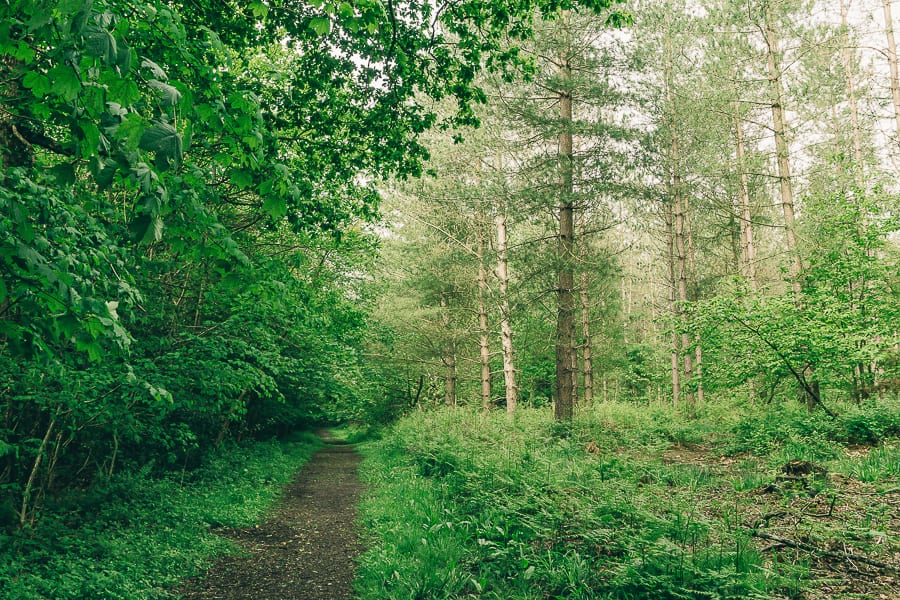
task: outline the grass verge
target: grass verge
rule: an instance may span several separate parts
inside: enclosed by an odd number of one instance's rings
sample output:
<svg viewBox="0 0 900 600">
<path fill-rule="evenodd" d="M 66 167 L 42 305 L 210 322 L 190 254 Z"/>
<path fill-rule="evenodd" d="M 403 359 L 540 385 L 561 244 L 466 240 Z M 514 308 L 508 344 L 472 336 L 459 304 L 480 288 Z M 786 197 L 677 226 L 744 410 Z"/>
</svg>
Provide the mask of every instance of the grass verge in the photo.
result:
<svg viewBox="0 0 900 600">
<path fill-rule="evenodd" d="M 151 476 L 149 468 L 141 472 L 117 475 L 87 492 L 71 494 L 48 506 L 35 527 L 3 538 L 0 545 L 0 598 L 11 600 L 66 599 L 100 599 L 147 600 L 173 597 L 168 590 L 185 578 L 198 574 L 214 555 L 230 551 L 231 545 L 211 531 L 217 527 L 241 527 L 251 525 L 272 506 L 281 489 L 321 443 L 313 434 L 298 434 L 286 442 L 264 442 L 245 447 L 230 447 L 212 458 L 205 466 L 190 473 L 165 477 Z"/>
</svg>

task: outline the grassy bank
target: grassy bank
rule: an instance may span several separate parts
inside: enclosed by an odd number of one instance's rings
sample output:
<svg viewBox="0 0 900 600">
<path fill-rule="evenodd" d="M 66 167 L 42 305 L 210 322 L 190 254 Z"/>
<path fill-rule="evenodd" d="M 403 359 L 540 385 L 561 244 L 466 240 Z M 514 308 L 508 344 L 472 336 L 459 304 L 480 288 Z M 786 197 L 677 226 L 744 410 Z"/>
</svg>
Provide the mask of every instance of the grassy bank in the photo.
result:
<svg viewBox="0 0 900 600">
<path fill-rule="evenodd" d="M 224 449 L 203 467 L 189 473 L 174 473 L 164 477 L 150 475 L 150 471 L 117 475 L 89 491 L 69 494 L 47 505 L 34 527 L 3 537 L 0 546 L 0 598 L 12 600 L 63 599 L 151 599 L 172 597 L 167 590 L 183 579 L 199 572 L 212 556 L 229 550 L 229 544 L 212 533 L 213 528 L 251 526 L 277 499 L 280 489 L 321 443 L 312 434 L 299 434 L 287 442 L 268 442 Z"/>
<path fill-rule="evenodd" d="M 876 565 L 900 563 L 900 524 L 896 507 L 900 501 L 900 410 L 895 403 L 858 409 L 847 407 L 837 420 L 785 407 L 750 410 L 705 409 L 693 420 L 667 409 L 613 404 L 599 405 L 579 416 L 571 427 L 560 428 L 546 411 L 521 410 L 512 423 L 502 415 L 447 409 L 411 415 L 365 449 L 364 476 L 371 490 L 361 509 L 369 543 L 357 583 L 361 598 L 511 598 L 697 599 L 792 598 L 892 598 L 897 573 Z"/>
</svg>

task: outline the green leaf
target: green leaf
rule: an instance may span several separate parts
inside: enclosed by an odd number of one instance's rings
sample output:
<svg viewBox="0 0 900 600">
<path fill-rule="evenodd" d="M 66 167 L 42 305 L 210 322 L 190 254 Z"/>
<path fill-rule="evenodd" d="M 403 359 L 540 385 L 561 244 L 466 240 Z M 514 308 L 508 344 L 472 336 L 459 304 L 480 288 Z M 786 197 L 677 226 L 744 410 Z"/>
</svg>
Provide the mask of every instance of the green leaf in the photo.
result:
<svg viewBox="0 0 900 600">
<path fill-rule="evenodd" d="M 116 130 L 116 137 L 123 141 L 127 150 L 132 151 L 138 149 L 145 130 L 143 118 L 138 113 L 129 113 L 123 120 Z"/>
<path fill-rule="evenodd" d="M 67 101 L 71 101 L 78 97 L 82 88 L 82 82 L 71 66 L 67 65 L 58 65 L 48 72 L 47 76 L 52 83 L 51 91 L 56 95 L 61 97 Z"/>
<path fill-rule="evenodd" d="M 87 27 L 85 33 L 85 52 L 88 56 L 92 56 L 101 58 L 108 64 L 115 64 L 118 56 L 118 51 L 116 41 L 109 31 L 96 25 L 92 24 Z"/>
<path fill-rule="evenodd" d="M 122 73 L 126 73 L 130 71 L 132 59 L 132 52 L 130 47 L 124 43 L 119 43 L 116 59 L 116 63 Z"/>
<path fill-rule="evenodd" d="M 74 166 L 69 163 L 62 163 L 52 168 L 51 172 L 60 186 L 69 186 L 74 185 L 76 178 L 76 174 Z"/>
<path fill-rule="evenodd" d="M 145 130 L 140 139 L 139 148 L 148 151 L 155 152 L 157 166 L 160 170 L 165 170 L 172 166 L 179 167 L 182 157 L 182 141 L 180 136 L 172 126 L 166 123 L 158 122 L 151 127 Z"/>
<path fill-rule="evenodd" d="M 162 220 L 158 215 L 140 214 L 131 222 L 129 226 L 133 239 L 140 243 L 152 243 L 161 239 L 164 226 Z"/>
<path fill-rule="evenodd" d="M 108 165 L 101 169 L 98 173 L 95 174 L 94 178 L 99 190 L 103 191 L 107 189 L 111 186 L 117 171 L 116 166 Z"/>
<path fill-rule="evenodd" d="M 115 101 L 124 106 L 131 106 L 141 98 L 140 90 L 134 80 L 115 77 L 113 81 L 107 83 L 107 99 L 110 101 Z"/>
<path fill-rule="evenodd" d="M 99 129 L 95 123 L 91 121 L 83 119 L 77 123 L 77 131 L 81 134 L 80 137 L 83 143 L 81 156 L 86 157 L 93 155 L 98 151 L 101 142 Z"/>
<path fill-rule="evenodd" d="M 311 19 L 309 26 L 317 35 L 322 36 L 328 34 L 331 30 L 331 22 L 328 18 L 319 17 Z"/>
<path fill-rule="evenodd" d="M 257 1 L 250 3 L 250 8 L 251 12 L 255 17 L 259 19 L 263 19 L 267 16 L 268 12 L 268 6 L 262 2 Z"/>
<path fill-rule="evenodd" d="M 164 101 L 173 106 L 178 104 L 181 98 L 181 93 L 173 86 L 156 79 L 152 79 L 147 82 L 149 86 L 161 93 Z"/>
<path fill-rule="evenodd" d="M 16 59 L 21 61 L 26 64 L 31 64 L 34 60 L 35 56 L 35 52 L 33 48 L 22 40 L 13 51 L 12 56 Z"/>
<path fill-rule="evenodd" d="M 247 188 L 251 186 L 253 181 L 252 173 L 246 170 L 238 169 L 231 172 L 230 177 L 233 184 L 240 188 Z"/>
<path fill-rule="evenodd" d="M 144 58 L 141 62 L 141 68 L 145 68 L 150 70 L 153 76 L 157 79 L 163 80 L 167 80 L 167 76 L 164 70 L 156 63 L 148 59 Z"/>
<path fill-rule="evenodd" d="M 272 196 L 265 197 L 262 208 L 274 218 L 279 219 L 285 216 L 287 212 L 286 202 L 282 196 Z"/>
<path fill-rule="evenodd" d="M 51 91 L 52 85 L 50 79 L 43 75 L 35 71 L 29 71 L 24 77 L 22 82 L 24 87 L 32 90 L 35 97 L 40 98 L 44 97 Z"/>
</svg>

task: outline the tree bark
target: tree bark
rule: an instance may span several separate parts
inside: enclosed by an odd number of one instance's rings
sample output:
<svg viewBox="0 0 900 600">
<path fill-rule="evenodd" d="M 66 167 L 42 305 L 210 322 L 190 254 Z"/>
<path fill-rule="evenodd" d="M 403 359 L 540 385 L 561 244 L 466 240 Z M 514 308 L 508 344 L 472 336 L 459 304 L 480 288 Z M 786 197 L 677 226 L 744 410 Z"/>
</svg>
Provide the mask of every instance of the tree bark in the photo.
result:
<svg viewBox="0 0 900 600">
<path fill-rule="evenodd" d="M 497 273 L 500 295 L 500 332 L 503 361 L 506 407 L 508 414 L 513 414 L 517 408 L 518 394 L 514 364 L 514 360 L 508 291 L 509 274 L 508 276 L 507 235 L 506 215 L 501 209 L 496 216 L 497 242 Z"/>
<path fill-rule="evenodd" d="M 676 317 L 676 326 L 681 326 L 679 354 L 681 358 L 682 370 L 685 381 L 689 381 L 693 375 L 693 358 L 689 349 L 691 344 L 689 335 L 685 329 L 685 304 L 689 301 L 688 288 L 688 265 L 686 243 L 686 200 L 683 196 L 679 159 L 679 149 L 678 142 L 673 129 L 670 145 L 670 163 L 672 170 L 672 175 L 670 185 L 670 194 L 673 206 L 674 262 L 676 280 L 677 300 L 674 305 Z M 694 404 L 694 393 L 690 391 L 685 393 L 685 399 L 688 404 Z"/>
<path fill-rule="evenodd" d="M 675 255 L 674 211 L 672 202 L 668 200 L 665 204 L 665 219 L 667 238 L 667 261 L 669 280 L 669 292 L 668 297 L 670 310 L 674 318 L 677 312 L 676 303 L 676 291 L 677 283 L 676 278 Z M 670 340 L 671 374 L 673 401 L 673 407 L 678 408 L 681 394 L 680 385 L 679 352 L 678 339 L 674 323 L 673 323 Z"/>
<path fill-rule="evenodd" d="M 455 350 L 452 343 L 448 347 L 442 361 L 445 368 L 445 404 L 449 406 L 457 406 L 457 383 L 458 377 Z M 442 316 L 445 327 L 449 329 L 450 322 L 448 302 L 445 294 L 442 294 L 440 301 L 443 315 Z"/>
<path fill-rule="evenodd" d="M 17 101 L 22 94 L 20 83 L 23 67 L 22 62 L 8 55 L 3 55 L 0 59 L 0 170 L 11 167 L 25 167 L 32 166 L 34 161 L 34 150 L 20 129 L 21 123 L 15 116 L 17 112 L 15 108 L 8 106 L 7 100 Z"/>
<path fill-rule="evenodd" d="M 484 214 L 483 209 L 479 205 L 479 221 L 477 225 L 478 249 L 477 253 L 478 265 L 478 292 L 479 340 L 481 371 L 481 405 L 483 410 L 488 410 L 491 404 L 492 384 L 489 341 L 490 336 L 486 298 L 488 289 L 485 262 L 485 252 L 486 248 Z"/>
<path fill-rule="evenodd" d="M 752 219 L 749 184 L 746 165 L 743 121 L 740 116 L 738 103 L 734 102 L 734 111 L 736 154 L 740 179 L 740 184 L 738 208 L 740 236 L 741 264 L 741 274 L 747 281 L 753 290 L 757 290 L 756 270 L 755 266 L 756 254 L 753 236 Z"/>
<path fill-rule="evenodd" d="M 691 220 L 691 212 L 689 198 L 682 194 L 683 211 L 684 215 L 685 234 L 687 245 L 687 260 L 688 274 L 687 299 L 696 302 L 699 298 L 699 286 L 695 260 L 695 256 Z M 694 339 L 695 349 L 693 368 L 690 374 L 686 372 L 686 377 L 693 377 L 696 382 L 696 403 L 703 403 L 704 391 L 702 381 L 702 348 L 698 334 Z"/>
<path fill-rule="evenodd" d="M 787 139 L 787 125 L 784 109 L 784 93 L 781 75 L 780 52 L 780 42 L 768 5 L 765 14 L 765 37 L 767 48 L 767 68 L 770 87 L 771 102 L 778 174 L 785 225 L 787 249 L 790 256 L 789 273 L 795 298 L 799 303 L 802 290 L 802 280 L 803 266 L 795 226 L 795 218 L 789 149 Z M 811 383 L 803 386 L 802 394 L 805 398 L 808 410 L 812 411 L 821 401 L 819 394 L 819 384 L 814 378 L 814 367 L 809 365 L 804 368 L 803 377 Z"/>
<path fill-rule="evenodd" d="M 891 6 L 891 0 L 882 0 L 883 11 L 885 22 L 885 31 L 887 43 L 887 56 L 890 73 L 890 79 L 894 111 L 896 132 L 898 145 L 900 145 L 900 70 L 898 70 L 898 58 L 894 34 L 892 13 Z"/>
<path fill-rule="evenodd" d="M 785 238 L 790 259 L 789 272 L 793 292 L 798 296 L 801 291 L 801 274 L 803 270 L 795 227 L 795 215 L 786 119 L 784 111 L 784 96 L 779 53 L 780 44 L 778 34 L 773 24 L 771 12 L 767 6 L 765 15 L 764 30 L 767 49 L 767 68 L 771 98 L 770 98 L 776 154 L 777 170 L 785 227 Z"/>
<path fill-rule="evenodd" d="M 853 66 L 854 56 L 851 46 L 847 16 L 849 9 L 847 2 L 841 0 L 840 6 L 841 24 L 845 37 L 842 49 L 842 58 L 846 79 L 846 91 L 850 113 L 852 133 L 854 168 L 855 181 L 861 188 L 863 171 L 862 145 L 858 103 Z M 894 97 L 896 107 L 898 100 L 898 94 L 895 90 Z M 898 132 L 900 132 L 900 121 L 898 121 Z M 890 11 L 889 5 L 886 10 Z"/>
<path fill-rule="evenodd" d="M 576 382 L 575 319 L 574 284 L 574 212 L 572 106 L 572 97 L 569 90 L 558 91 L 560 125 L 561 129 L 558 135 L 559 189 L 559 230 L 557 254 L 558 266 L 558 308 L 556 354 L 557 398 L 555 408 L 556 420 L 570 420 L 574 414 Z M 560 68 L 561 79 L 565 82 L 570 79 L 571 70 L 564 56 Z"/>
<path fill-rule="evenodd" d="M 56 415 L 50 419 L 49 424 L 40 444 L 27 481 L 23 491 L 21 508 L 19 514 L 20 527 L 24 527 L 28 521 L 29 507 L 35 480 L 41 464 L 48 441 L 55 427 L 56 421 Z M 57 409 L 57 416 L 59 412 Z"/>
<path fill-rule="evenodd" d="M 593 400 L 593 390 L 594 386 L 593 379 L 592 340 L 590 324 L 590 309 L 588 287 L 589 278 L 586 271 L 582 271 L 581 276 L 581 287 L 580 294 L 582 318 L 581 324 L 582 328 L 583 348 L 582 359 L 584 390 L 583 401 L 588 406 Z"/>
</svg>

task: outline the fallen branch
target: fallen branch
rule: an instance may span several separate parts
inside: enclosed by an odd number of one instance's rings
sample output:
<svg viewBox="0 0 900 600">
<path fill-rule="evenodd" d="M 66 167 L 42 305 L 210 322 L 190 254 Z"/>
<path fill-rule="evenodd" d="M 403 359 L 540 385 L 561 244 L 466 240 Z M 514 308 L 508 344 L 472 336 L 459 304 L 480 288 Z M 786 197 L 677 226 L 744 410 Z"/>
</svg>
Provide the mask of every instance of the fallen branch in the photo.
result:
<svg viewBox="0 0 900 600">
<path fill-rule="evenodd" d="M 832 557 L 848 561 L 857 561 L 882 569 L 898 573 L 900 573 L 900 567 L 859 555 L 851 555 L 820 549 L 808 544 L 801 542 L 778 537 L 754 530 L 750 534 L 755 537 L 771 541 L 784 546 L 808 551 L 819 555 Z"/>
</svg>

